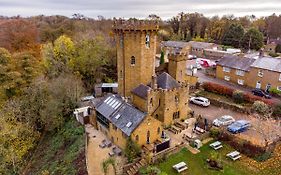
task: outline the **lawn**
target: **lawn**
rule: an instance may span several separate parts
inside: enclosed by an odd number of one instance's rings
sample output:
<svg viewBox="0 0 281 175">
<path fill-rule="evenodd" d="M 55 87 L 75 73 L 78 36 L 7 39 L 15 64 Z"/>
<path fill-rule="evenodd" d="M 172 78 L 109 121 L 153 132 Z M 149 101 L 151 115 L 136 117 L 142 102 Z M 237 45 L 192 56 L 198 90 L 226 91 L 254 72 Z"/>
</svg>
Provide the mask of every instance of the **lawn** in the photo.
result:
<svg viewBox="0 0 281 175">
<path fill-rule="evenodd" d="M 225 155 L 230 152 L 234 150 L 233 149 L 227 145 L 223 144 L 223 148 L 217 151 L 216 151 L 212 149 L 207 144 L 200 148 L 201 152 L 195 155 L 191 153 L 188 149 L 184 148 L 179 152 L 167 158 L 167 160 L 162 163 L 156 166 L 163 172 L 165 172 L 169 175 L 178 175 L 178 174 L 172 167 L 173 165 L 178 163 L 182 161 L 186 162 L 188 166 L 188 170 L 181 174 L 196 175 L 243 175 L 256 174 L 256 173 L 248 169 L 240 160 L 236 161 L 235 162 L 227 158 Z M 210 156 L 220 157 L 223 165 L 223 170 L 219 171 L 209 169 L 207 163 L 206 164 L 206 159 L 212 157 Z"/>
</svg>

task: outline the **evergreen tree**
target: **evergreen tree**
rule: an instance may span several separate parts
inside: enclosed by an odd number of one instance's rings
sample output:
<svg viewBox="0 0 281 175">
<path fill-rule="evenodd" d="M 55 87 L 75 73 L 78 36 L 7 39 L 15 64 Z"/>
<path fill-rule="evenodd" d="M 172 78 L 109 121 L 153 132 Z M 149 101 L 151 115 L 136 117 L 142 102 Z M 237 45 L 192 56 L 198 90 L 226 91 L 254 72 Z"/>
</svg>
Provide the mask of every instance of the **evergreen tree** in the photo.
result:
<svg viewBox="0 0 281 175">
<path fill-rule="evenodd" d="M 164 60 L 164 53 L 165 52 L 161 51 L 160 62 L 160 66 L 162 63 L 163 65 L 165 61 Z"/>
<path fill-rule="evenodd" d="M 235 47 L 236 48 L 238 48 L 240 46 L 240 42 L 244 34 L 244 27 L 243 29 L 242 25 L 238 24 L 231 24 L 229 28 L 226 32 L 223 38 L 222 43 L 222 44 Z"/>
<path fill-rule="evenodd" d="M 261 32 L 254 28 L 252 28 L 248 30 L 245 34 L 243 38 L 241 43 L 243 48 L 246 49 L 250 49 L 259 50 L 263 45 L 263 34 Z"/>
</svg>

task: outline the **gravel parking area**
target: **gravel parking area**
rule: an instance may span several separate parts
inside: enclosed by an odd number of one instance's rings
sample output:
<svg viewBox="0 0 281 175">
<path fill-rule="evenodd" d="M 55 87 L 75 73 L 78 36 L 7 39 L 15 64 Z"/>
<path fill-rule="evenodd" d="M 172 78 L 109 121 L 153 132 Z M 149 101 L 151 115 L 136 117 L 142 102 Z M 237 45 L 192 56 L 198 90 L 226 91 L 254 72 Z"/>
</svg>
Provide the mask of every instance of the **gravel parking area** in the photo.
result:
<svg viewBox="0 0 281 175">
<path fill-rule="evenodd" d="M 252 142 L 253 143 L 261 146 L 265 145 L 266 139 L 270 142 L 277 139 L 281 136 L 281 127 L 279 123 L 277 121 L 273 120 L 262 120 L 257 118 L 257 117 L 237 112 L 212 105 L 208 107 L 203 107 L 192 104 L 190 104 L 190 108 L 195 111 L 195 115 L 201 115 L 209 121 L 212 122 L 214 119 L 223 115 L 229 115 L 233 116 L 236 120 L 243 119 L 248 120 L 251 122 L 251 126 L 252 125 L 250 129 L 242 133 L 236 134 L 239 137 Z"/>
</svg>

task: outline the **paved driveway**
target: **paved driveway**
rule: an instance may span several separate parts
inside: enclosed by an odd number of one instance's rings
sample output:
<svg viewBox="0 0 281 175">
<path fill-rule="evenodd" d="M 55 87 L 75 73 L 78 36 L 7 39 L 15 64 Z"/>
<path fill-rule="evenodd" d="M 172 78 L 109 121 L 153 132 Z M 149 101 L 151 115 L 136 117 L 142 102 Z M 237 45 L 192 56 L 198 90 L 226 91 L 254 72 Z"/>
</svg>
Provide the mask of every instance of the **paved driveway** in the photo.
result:
<svg viewBox="0 0 281 175">
<path fill-rule="evenodd" d="M 253 143 L 260 145 L 264 145 L 265 143 L 265 137 L 269 140 L 274 140 L 281 136 L 281 127 L 279 123 L 278 125 L 278 122 L 274 120 L 262 120 L 257 118 L 257 117 L 237 112 L 212 105 L 206 108 L 202 107 L 192 104 L 190 104 L 190 108 L 195 111 L 195 115 L 201 114 L 204 118 L 207 118 L 210 122 L 214 120 L 214 119 L 223 115 L 229 115 L 233 116 L 236 120 L 242 119 L 249 120 L 251 123 L 252 127 L 247 131 L 242 133 L 236 134 L 239 137 L 250 141 Z"/>
</svg>

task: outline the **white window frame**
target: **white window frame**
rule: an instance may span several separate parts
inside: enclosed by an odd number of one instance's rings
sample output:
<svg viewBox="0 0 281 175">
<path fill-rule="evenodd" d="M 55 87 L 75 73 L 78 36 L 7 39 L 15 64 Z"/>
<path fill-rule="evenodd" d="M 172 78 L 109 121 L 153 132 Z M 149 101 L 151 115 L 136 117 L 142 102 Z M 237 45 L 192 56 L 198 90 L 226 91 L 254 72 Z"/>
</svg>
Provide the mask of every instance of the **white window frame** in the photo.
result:
<svg viewBox="0 0 281 175">
<path fill-rule="evenodd" d="M 279 76 L 279 81 L 281 81 L 281 72 Z"/>
<path fill-rule="evenodd" d="M 224 80 L 229 81 L 230 81 L 230 76 L 224 76 Z"/>
<path fill-rule="evenodd" d="M 263 73 L 264 75 L 263 70 L 258 70 L 258 75 L 259 77 L 263 77 Z"/>
<path fill-rule="evenodd" d="M 236 71 L 236 75 L 240 76 L 244 76 L 245 75 L 245 71 L 237 69 Z"/>
<path fill-rule="evenodd" d="M 223 72 L 228 72 L 229 73 L 230 72 L 230 68 L 228 67 L 223 67 Z"/>
<path fill-rule="evenodd" d="M 240 79 L 238 79 L 237 82 L 239 85 L 244 85 L 244 80 Z"/>
<path fill-rule="evenodd" d="M 281 86 L 277 86 L 277 90 L 281 91 Z"/>
</svg>

